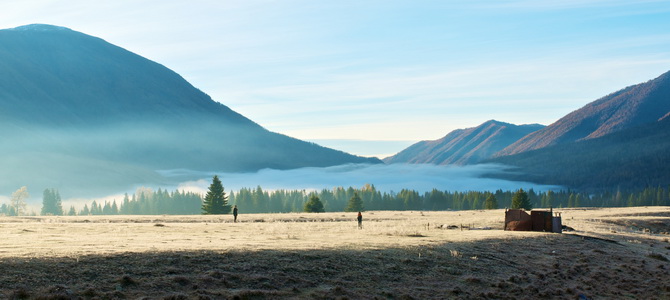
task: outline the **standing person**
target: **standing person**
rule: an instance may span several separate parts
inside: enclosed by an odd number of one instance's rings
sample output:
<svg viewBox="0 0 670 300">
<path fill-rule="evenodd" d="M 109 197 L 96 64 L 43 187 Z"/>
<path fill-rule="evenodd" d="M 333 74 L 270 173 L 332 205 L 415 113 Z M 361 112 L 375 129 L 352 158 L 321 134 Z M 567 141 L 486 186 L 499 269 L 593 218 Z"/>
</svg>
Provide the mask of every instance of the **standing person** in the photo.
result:
<svg viewBox="0 0 670 300">
<path fill-rule="evenodd" d="M 238 210 L 237 206 L 235 205 L 234 204 L 233 211 L 234 220 L 235 224 L 237 222 Z"/>
<path fill-rule="evenodd" d="M 361 229 L 362 229 L 362 215 L 360 211 L 359 210 L 357 218 L 358 224 L 358 228 Z"/>
</svg>

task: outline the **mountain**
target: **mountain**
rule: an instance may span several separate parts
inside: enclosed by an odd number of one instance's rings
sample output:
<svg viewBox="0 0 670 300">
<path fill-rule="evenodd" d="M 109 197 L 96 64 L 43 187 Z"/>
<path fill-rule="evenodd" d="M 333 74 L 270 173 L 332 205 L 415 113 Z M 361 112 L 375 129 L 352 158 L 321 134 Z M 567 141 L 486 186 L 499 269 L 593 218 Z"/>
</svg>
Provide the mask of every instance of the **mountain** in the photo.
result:
<svg viewBox="0 0 670 300">
<path fill-rule="evenodd" d="M 670 117 L 654 122 L 625 129 L 599 137 L 575 142 L 559 144 L 514 155 L 495 158 L 486 162 L 497 163 L 514 166 L 514 172 L 488 176 L 514 180 L 529 181 L 542 184 L 554 184 L 585 191 L 612 191 L 618 189 L 641 189 L 647 187 L 666 187 L 670 182 Z"/>
<path fill-rule="evenodd" d="M 441 139 L 430 141 L 421 141 L 390 157 L 384 159 L 384 163 L 405 163 L 446 165 L 451 164 L 460 165 L 473 164 L 492 157 L 492 155 L 517 141 L 521 138 L 544 127 L 538 124 L 524 125 L 517 125 L 491 120 L 472 128 L 454 130 Z"/>
<path fill-rule="evenodd" d="M 81 192 L 104 189 L 109 192 L 139 184 L 164 183 L 169 180 L 156 171 L 178 169 L 226 172 L 246 172 L 267 168 L 282 169 L 330 166 L 349 163 L 381 163 L 378 159 L 359 157 L 269 131 L 220 103 L 214 101 L 206 94 L 194 87 L 179 75 L 164 66 L 94 37 L 62 27 L 36 24 L 0 31 L 0 139 L 4 140 L 0 152 L 0 190 L 4 195 L 23 185 L 33 185 L 33 193 L 47 187 L 66 188 Z"/>
<path fill-rule="evenodd" d="M 543 129 L 530 134 L 502 150 L 495 156 L 502 156 L 520 153 L 553 145 L 591 139 L 601 137 L 621 130 L 655 122 L 666 116 L 670 110 L 670 71 L 656 78 L 647 82 L 628 87 L 597 100 L 569 114 Z"/>
</svg>

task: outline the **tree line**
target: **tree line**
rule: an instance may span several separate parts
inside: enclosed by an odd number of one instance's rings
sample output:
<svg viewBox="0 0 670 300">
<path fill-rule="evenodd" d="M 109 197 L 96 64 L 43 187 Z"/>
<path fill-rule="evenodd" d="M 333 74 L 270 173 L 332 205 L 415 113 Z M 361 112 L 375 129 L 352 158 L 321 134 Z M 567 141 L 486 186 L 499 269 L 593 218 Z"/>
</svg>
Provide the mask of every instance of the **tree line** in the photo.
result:
<svg viewBox="0 0 670 300">
<path fill-rule="evenodd" d="M 351 199 L 355 195 L 361 198 L 364 210 L 471 210 L 505 208 L 513 208 L 513 198 L 519 190 L 511 191 L 504 191 L 500 189 L 493 192 L 475 191 L 444 191 L 436 189 L 423 193 L 414 190 L 404 189 L 399 192 L 383 192 L 376 189 L 373 185 L 367 184 L 360 189 L 339 187 L 332 189 L 323 189 L 319 191 L 293 190 L 285 190 L 265 191 L 259 186 L 253 189 L 245 188 L 241 189 L 236 193 L 230 192 L 229 202 L 244 208 L 244 212 L 255 213 L 284 212 L 296 212 L 303 211 L 305 203 L 309 201 L 311 196 L 317 197 L 322 204 L 325 211 L 345 211 Z M 591 207 L 661 206 L 670 206 L 670 186 L 666 188 L 660 187 L 649 187 L 639 191 L 623 191 L 607 192 L 592 194 L 569 190 L 538 192 L 531 188 L 526 191 L 529 207 L 538 208 Z"/>
<path fill-rule="evenodd" d="M 202 196 L 196 193 L 176 190 L 172 192 L 160 189 L 156 191 L 145 187 L 137 189 L 135 193 L 131 195 L 125 194 L 121 201 L 104 201 L 94 200 L 78 209 L 71 205 L 68 210 L 63 208 L 61 196 L 57 189 L 45 189 L 43 193 L 41 215 L 67 215 L 71 216 L 80 215 L 160 215 L 164 214 L 181 215 L 201 214 Z M 27 189 L 23 187 L 13 193 L 9 203 L 0 205 L 0 215 L 12 216 L 34 214 L 26 211 L 26 205 L 25 201 L 29 196 Z"/>
<path fill-rule="evenodd" d="M 60 193 L 55 189 L 46 189 L 43 193 L 42 215 L 150 215 L 173 214 L 179 215 L 208 214 L 225 214 L 230 212 L 233 205 L 237 205 L 242 213 L 265 213 L 358 211 L 369 210 L 473 210 L 522 207 L 526 208 L 603 207 L 651 206 L 670 206 L 670 187 L 650 187 L 637 191 L 625 191 L 621 190 L 591 194 L 569 190 L 538 192 L 532 189 L 511 191 L 498 190 L 493 192 L 475 191 L 444 191 L 436 189 L 423 193 L 414 190 L 404 189 L 396 193 L 377 190 L 374 185 L 367 184 L 361 188 L 339 187 L 317 191 L 297 190 L 263 190 L 259 185 L 255 188 L 243 188 L 235 192 L 226 193 L 221 182 L 216 175 L 206 195 L 176 190 L 172 192 L 160 189 L 154 191 L 148 188 L 141 188 L 131 195 L 126 194 L 121 201 L 93 201 L 78 210 L 73 206 L 63 211 Z M 27 215 L 25 200 L 28 196 L 27 188 L 23 187 L 12 194 L 9 204 L 0 204 L 0 215 Z"/>
</svg>

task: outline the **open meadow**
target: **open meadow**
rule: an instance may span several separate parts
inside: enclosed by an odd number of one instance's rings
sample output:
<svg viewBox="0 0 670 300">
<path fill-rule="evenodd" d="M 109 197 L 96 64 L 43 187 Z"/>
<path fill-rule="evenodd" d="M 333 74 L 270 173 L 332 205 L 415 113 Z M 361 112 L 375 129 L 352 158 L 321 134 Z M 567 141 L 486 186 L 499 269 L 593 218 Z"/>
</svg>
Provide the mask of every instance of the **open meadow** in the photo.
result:
<svg viewBox="0 0 670 300">
<path fill-rule="evenodd" d="M 577 299 L 581 296 L 591 299 L 670 299 L 670 207 L 634 207 L 636 208 L 562 209 L 563 224 L 575 229 L 564 234 L 503 231 L 504 210 L 434 212 L 404 211 L 364 211 L 363 229 L 357 229 L 354 213 L 284 214 L 240 214 L 240 222 L 233 224 L 231 215 L 185 216 L 87 216 L 65 217 L 0 217 L 0 299 L 269 299 L 281 298 L 314 299 L 537 299 L 541 298 Z"/>
</svg>

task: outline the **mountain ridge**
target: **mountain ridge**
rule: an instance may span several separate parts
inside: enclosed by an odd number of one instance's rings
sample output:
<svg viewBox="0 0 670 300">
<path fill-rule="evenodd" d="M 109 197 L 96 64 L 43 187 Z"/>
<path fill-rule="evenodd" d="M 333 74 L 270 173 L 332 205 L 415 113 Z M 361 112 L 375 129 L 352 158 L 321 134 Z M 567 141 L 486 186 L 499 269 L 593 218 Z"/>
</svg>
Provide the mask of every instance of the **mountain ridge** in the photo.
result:
<svg viewBox="0 0 670 300">
<path fill-rule="evenodd" d="M 654 122 L 663 118 L 670 110 L 670 70 L 656 78 L 643 83 L 630 86 L 593 101 L 561 118 L 543 129 L 528 135 L 497 153 L 496 157 L 514 154 L 562 143 L 586 140 L 603 136 L 620 130 Z"/>
<path fill-rule="evenodd" d="M 493 120 L 489 120 L 476 127 L 453 130 L 441 139 L 429 141 L 423 141 L 416 143 L 394 155 L 382 160 L 386 163 L 426 163 L 442 165 L 452 164 L 457 165 L 473 164 L 486 159 L 527 134 L 543 128 L 543 125 L 535 124 L 517 125 Z"/>
<path fill-rule="evenodd" d="M 647 187 L 666 186 L 670 180 L 670 117 L 659 121 L 621 130 L 596 138 L 555 145 L 507 156 L 493 158 L 484 162 L 514 166 L 514 172 L 493 174 L 487 176 L 511 180 L 521 180 L 544 184 L 551 183 L 585 191 L 611 191 L 617 189 L 632 190 Z"/>
<path fill-rule="evenodd" d="M 269 131 L 221 103 L 215 101 L 169 68 L 93 36 L 62 27 L 40 24 L 0 30 L 0 138 L 10 142 L 0 149 L 0 163 L 17 166 L 14 170 L 0 169 L 0 177 L 12 179 L 0 183 L 0 189 L 7 193 L 19 186 L 31 183 L 39 189 L 48 187 L 78 190 L 82 196 L 108 183 L 105 192 L 116 192 L 137 184 L 166 181 L 155 170 L 176 169 L 228 172 L 249 172 L 266 168 L 283 169 L 330 166 L 351 163 L 381 163 L 379 159 L 360 157 Z M 85 170 L 95 173 L 99 178 L 80 174 Z"/>
</svg>

